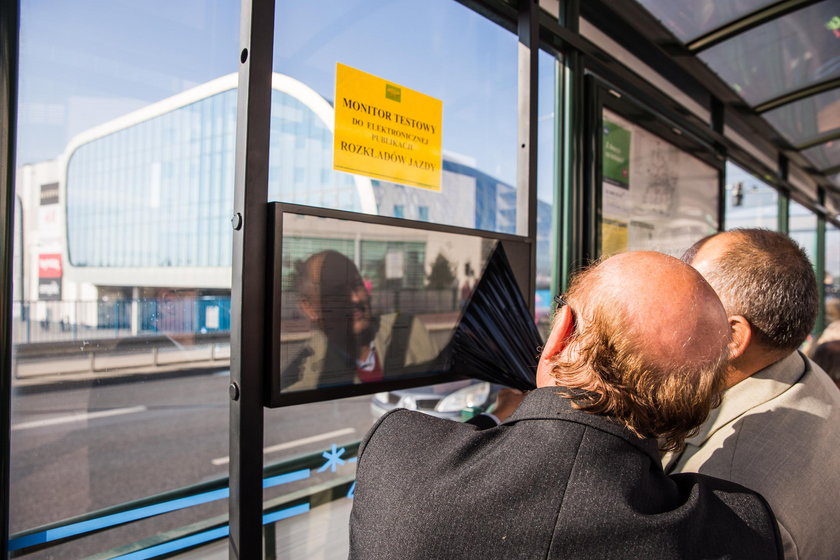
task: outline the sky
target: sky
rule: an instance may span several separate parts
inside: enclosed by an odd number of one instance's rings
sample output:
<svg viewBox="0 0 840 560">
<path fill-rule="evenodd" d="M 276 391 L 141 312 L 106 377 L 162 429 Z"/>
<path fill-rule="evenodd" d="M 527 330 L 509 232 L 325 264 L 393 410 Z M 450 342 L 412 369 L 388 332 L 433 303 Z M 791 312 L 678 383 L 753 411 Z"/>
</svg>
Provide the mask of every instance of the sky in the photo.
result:
<svg viewBox="0 0 840 560">
<path fill-rule="evenodd" d="M 87 129 L 220 76 L 237 71 L 239 50 L 239 0 L 29 0 L 21 3 L 21 37 L 17 160 L 19 165 L 53 159 L 60 155 L 73 137 Z M 513 34 L 452 0 L 310 0 L 306 2 L 277 0 L 275 27 L 274 70 L 302 81 L 331 101 L 333 97 L 336 61 L 443 100 L 443 150 L 463 156 L 481 170 L 511 185 L 516 182 L 517 40 Z M 543 53 L 540 114 L 541 132 L 540 198 L 549 198 L 553 147 L 553 59 Z"/>
</svg>

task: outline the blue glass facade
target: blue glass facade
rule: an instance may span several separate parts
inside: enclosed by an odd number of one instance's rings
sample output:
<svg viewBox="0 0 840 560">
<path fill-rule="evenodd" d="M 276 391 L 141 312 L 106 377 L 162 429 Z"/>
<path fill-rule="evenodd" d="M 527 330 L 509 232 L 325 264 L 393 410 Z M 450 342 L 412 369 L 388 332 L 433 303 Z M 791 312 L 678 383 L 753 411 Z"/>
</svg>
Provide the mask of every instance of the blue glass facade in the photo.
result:
<svg viewBox="0 0 840 560">
<path fill-rule="evenodd" d="M 76 267 L 223 267 L 231 264 L 231 232 L 229 222 L 233 201 L 236 90 L 228 89 L 167 110 L 81 144 L 69 157 L 66 176 L 67 240 L 70 264 Z M 444 159 L 444 188 L 440 194 L 332 171 L 331 106 L 322 98 L 298 82 L 293 93 L 274 89 L 272 99 L 269 169 L 269 199 L 353 211 L 367 211 L 361 193 L 367 189 L 370 201 L 390 199 L 401 203 L 378 209 L 381 214 L 509 233 L 516 232 L 516 189 L 471 166 Z M 550 214 L 540 201 L 538 236 L 541 242 L 549 237 Z M 452 197 L 472 198 L 472 209 L 462 208 Z M 547 251 L 538 264 L 548 272 L 549 258 Z M 460 178 L 447 186 L 447 175 Z"/>
<path fill-rule="evenodd" d="M 291 95 L 275 90 L 272 95 L 271 126 L 269 161 L 269 200 L 288 202 L 353 211 L 363 211 L 353 175 L 332 171 L 333 136 L 331 131 L 312 109 Z"/>
<path fill-rule="evenodd" d="M 75 150 L 68 161 L 66 186 L 68 250 L 71 264 L 78 267 L 214 267 L 231 265 L 231 232 L 229 221 L 233 203 L 236 90 L 226 90 L 90 141 Z M 269 163 L 269 199 L 357 211 L 362 209 L 354 177 L 332 170 L 332 133 L 318 116 L 301 101 L 283 91 L 272 91 L 271 152 Z"/>
<path fill-rule="evenodd" d="M 236 91 L 228 90 L 138 123 L 83 144 L 72 155 L 67 164 L 66 188 L 68 253 L 71 265 L 81 267 L 185 267 L 229 266 L 231 261 L 230 213 L 233 206 L 234 148 L 236 109 Z"/>
</svg>

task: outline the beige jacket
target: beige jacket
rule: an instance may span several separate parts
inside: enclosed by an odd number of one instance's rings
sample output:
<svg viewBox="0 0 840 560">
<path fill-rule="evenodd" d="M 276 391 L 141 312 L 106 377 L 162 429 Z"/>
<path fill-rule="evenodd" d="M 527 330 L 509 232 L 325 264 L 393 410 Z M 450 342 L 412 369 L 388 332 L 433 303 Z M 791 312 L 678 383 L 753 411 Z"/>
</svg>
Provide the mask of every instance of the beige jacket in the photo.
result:
<svg viewBox="0 0 840 560">
<path fill-rule="evenodd" d="M 787 357 L 742 381 L 725 392 L 721 406 L 714 410 L 695 436 L 687 440 L 685 450 L 678 456 L 669 453 L 662 460 L 667 472 L 697 472 L 737 482 L 762 494 L 772 507 L 779 523 L 787 559 L 825 559 L 840 558 L 840 532 L 836 526 L 840 517 L 840 391 L 822 369 L 797 351 Z"/>
</svg>

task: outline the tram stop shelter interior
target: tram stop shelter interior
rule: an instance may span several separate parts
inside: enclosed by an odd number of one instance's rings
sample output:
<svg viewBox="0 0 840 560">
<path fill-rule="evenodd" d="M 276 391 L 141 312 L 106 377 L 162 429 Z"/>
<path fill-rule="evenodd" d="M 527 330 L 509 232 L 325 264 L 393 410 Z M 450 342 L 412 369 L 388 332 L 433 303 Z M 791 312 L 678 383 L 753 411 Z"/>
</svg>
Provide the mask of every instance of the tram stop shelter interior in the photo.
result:
<svg viewBox="0 0 840 560">
<path fill-rule="evenodd" d="M 417 231 L 431 230 L 516 244 L 513 272 L 538 329 L 548 329 L 553 297 L 563 292 L 573 271 L 600 256 L 630 249 L 658 250 L 677 255 L 704 235 L 737 227 L 762 227 L 787 233 L 803 246 L 814 264 L 822 300 L 815 335 L 826 325 L 825 302 L 840 296 L 840 0 L 538 0 L 460 0 L 355 2 L 271 0 L 95 3 L 79 2 L 0 2 L 0 393 L 0 558 L 345 558 L 356 454 L 363 433 L 388 406 L 409 406 L 457 420 L 492 397 L 489 385 L 452 378 L 444 388 L 359 392 L 339 398 L 273 402 L 269 396 L 272 342 L 266 339 L 271 280 L 292 284 L 293 262 L 280 280 L 272 277 L 270 203 L 299 205 Z M 343 65 L 396 87 L 440 103 L 439 186 L 334 166 L 338 78 Z M 377 304 L 409 306 L 436 333 L 452 327 L 480 272 L 479 259 L 457 261 L 431 236 L 341 238 L 338 227 L 331 236 L 296 232 L 307 252 L 336 247 L 357 264 Z M 290 322 L 306 318 L 289 306 Z"/>
</svg>

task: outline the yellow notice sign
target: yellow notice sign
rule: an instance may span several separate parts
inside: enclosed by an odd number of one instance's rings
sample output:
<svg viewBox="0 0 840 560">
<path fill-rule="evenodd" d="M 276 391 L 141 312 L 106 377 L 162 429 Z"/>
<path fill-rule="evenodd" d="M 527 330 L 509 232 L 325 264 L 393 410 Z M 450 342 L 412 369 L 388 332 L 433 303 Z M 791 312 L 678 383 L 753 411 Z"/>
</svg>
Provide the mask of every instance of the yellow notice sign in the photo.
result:
<svg viewBox="0 0 840 560">
<path fill-rule="evenodd" d="M 601 255 L 607 257 L 628 250 L 628 227 L 626 222 L 603 218 L 601 225 Z"/>
<path fill-rule="evenodd" d="M 336 64 L 336 80 L 334 147 L 334 169 L 418 187 L 439 191 L 441 178 L 441 143 L 442 101 L 339 63 Z"/>
</svg>

